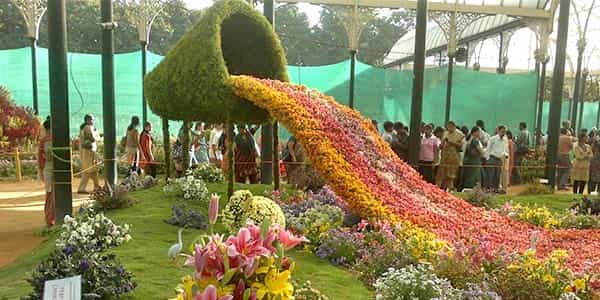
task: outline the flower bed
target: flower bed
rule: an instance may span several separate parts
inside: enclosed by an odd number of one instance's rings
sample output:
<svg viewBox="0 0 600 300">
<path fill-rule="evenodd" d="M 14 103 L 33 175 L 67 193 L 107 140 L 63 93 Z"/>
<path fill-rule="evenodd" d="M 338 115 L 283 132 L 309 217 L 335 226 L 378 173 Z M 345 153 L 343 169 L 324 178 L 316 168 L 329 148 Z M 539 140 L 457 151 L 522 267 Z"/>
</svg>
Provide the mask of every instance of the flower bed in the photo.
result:
<svg viewBox="0 0 600 300">
<path fill-rule="evenodd" d="M 599 266 L 600 231 L 564 230 L 547 230 L 508 218 L 497 213 L 473 206 L 423 181 L 416 171 L 396 157 L 392 151 L 378 135 L 369 120 L 362 118 L 360 114 L 335 102 L 332 98 L 300 86 L 269 80 L 260 80 L 245 76 L 233 76 L 232 80 L 237 95 L 268 111 L 288 128 L 304 146 L 311 161 L 319 173 L 346 202 L 351 210 L 364 218 L 374 220 L 385 220 L 425 229 L 438 237 L 451 243 L 469 240 L 473 236 L 488 240 L 490 249 L 505 249 L 510 252 L 522 253 L 529 248 L 532 235 L 537 235 L 537 254 L 540 258 L 549 257 L 553 250 L 563 249 L 568 252 L 568 266 L 575 271 L 583 271 L 587 265 Z"/>
</svg>

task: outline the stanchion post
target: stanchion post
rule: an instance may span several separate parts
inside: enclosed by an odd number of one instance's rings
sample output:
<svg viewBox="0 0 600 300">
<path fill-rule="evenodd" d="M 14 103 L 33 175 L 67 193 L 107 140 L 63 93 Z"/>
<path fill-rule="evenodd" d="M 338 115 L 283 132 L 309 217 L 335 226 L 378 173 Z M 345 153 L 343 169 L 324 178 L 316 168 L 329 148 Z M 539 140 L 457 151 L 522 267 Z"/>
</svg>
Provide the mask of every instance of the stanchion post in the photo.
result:
<svg viewBox="0 0 600 300">
<path fill-rule="evenodd" d="M 16 147 L 15 150 L 15 164 L 16 180 L 19 182 L 23 181 L 22 180 L 22 172 L 20 156 L 20 152 L 18 147 Z"/>
</svg>

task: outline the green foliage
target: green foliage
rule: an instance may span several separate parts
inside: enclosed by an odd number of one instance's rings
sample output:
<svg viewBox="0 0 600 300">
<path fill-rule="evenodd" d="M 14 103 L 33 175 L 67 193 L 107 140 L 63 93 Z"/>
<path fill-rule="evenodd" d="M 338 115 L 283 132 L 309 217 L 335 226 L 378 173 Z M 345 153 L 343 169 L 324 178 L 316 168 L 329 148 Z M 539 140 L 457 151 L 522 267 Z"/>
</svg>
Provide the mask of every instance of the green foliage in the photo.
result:
<svg viewBox="0 0 600 300">
<path fill-rule="evenodd" d="M 229 119 L 249 123 L 261 123 L 269 120 L 268 113 L 235 96 L 228 75 L 246 74 L 261 78 L 288 80 L 285 56 L 279 41 L 267 19 L 246 3 L 239 0 L 223 0 L 217 2 L 202 15 L 200 20 L 174 47 L 165 58 L 146 78 L 144 88 L 152 111 L 159 115 L 170 119 L 190 121 L 201 119 L 207 122 L 222 122 Z"/>
<path fill-rule="evenodd" d="M 475 206 L 487 208 L 489 209 L 497 206 L 497 201 L 493 193 L 487 193 L 481 186 L 477 185 L 472 191 L 466 194 L 463 198 L 468 202 Z"/>
<path fill-rule="evenodd" d="M 99 210 L 104 210 L 117 209 L 129 207 L 133 205 L 134 203 L 133 199 L 127 195 L 128 192 L 124 186 L 119 185 L 115 187 L 114 193 L 112 192 L 106 187 L 99 189 L 95 190 L 89 198 L 94 201 L 94 207 Z"/>
<path fill-rule="evenodd" d="M 546 185 L 538 183 L 531 183 L 526 185 L 524 190 L 519 194 L 522 195 L 541 195 L 554 194 L 554 189 Z"/>
</svg>

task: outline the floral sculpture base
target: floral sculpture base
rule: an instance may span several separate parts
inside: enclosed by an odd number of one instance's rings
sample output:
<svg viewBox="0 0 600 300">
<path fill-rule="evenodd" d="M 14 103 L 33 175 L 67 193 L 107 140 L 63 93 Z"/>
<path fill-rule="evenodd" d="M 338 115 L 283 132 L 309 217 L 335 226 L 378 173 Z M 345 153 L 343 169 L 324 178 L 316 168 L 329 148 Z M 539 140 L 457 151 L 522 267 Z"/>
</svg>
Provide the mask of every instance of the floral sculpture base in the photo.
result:
<svg viewBox="0 0 600 300">
<path fill-rule="evenodd" d="M 548 230 L 513 220 L 493 212 L 476 207 L 424 181 L 417 172 L 398 158 L 380 137 L 370 121 L 362 117 L 359 113 L 336 102 L 333 98 L 304 87 L 278 81 L 257 79 L 246 76 L 232 76 L 231 80 L 237 95 L 266 110 L 276 119 L 283 123 L 304 146 L 311 161 L 335 192 L 343 198 L 354 212 L 364 218 L 402 223 L 419 230 L 423 229 L 450 243 L 475 239 L 486 240 L 492 248 L 522 252 L 530 248 L 532 238 L 536 239 L 537 256 L 546 257 L 554 250 L 561 249 L 569 251 L 569 267 L 574 271 L 584 271 L 593 266 L 600 267 L 600 230 Z"/>
</svg>

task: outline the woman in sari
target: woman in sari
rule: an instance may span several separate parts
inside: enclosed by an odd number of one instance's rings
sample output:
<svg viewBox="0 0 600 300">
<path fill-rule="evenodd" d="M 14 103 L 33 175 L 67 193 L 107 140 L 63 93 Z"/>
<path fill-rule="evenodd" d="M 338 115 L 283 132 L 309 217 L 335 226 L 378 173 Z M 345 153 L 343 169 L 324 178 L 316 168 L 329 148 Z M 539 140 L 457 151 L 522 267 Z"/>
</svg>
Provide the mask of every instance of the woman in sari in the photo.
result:
<svg viewBox="0 0 600 300">
<path fill-rule="evenodd" d="M 143 130 L 140 136 L 140 168 L 143 169 L 146 174 L 156 178 L 156 165 L 154 164 L 153 147 L 153 138 L 151 133 L 152 129 L 152 126 L 150 122 L 145 122 Z"/>
<path fill-rule="evenodd" d="M 194 155 L 196 159 L 197 164 L 203 164 L 209 162 L 208 148 L 208 144 L 206 138 L 205 128 L 203 123 L 199 122 L 195 124 L 195 130 L 193 131 L 194 143 Z"/>
<path fill-rule="evenodd" d="M 140 143 L 139 140 L 140 134 L 138 128 L 140 124 L 140 120 L 138 116 L 133 116 L 130 124 L 127 129 L 126 136 L 126 147 L 127 159 L 130 166 L 134 171 L 138 171 L 139 165 L 139 147 Z"/>
<path fill-rule="evenodd" d="M 241 183 L 245 183 L 247 179 L 253 184 L 258 183 L 258 173 L 256 160 L 257 156 L 256 144 L 254 138 L 245 125 L 241 125 L 239 128 L 239 133 L 235 136 L 234 143 L 234 150 L 235 166 L 234 170 L 236 182 Z"/>
<path fill-rule="evenodd" d="M 45 206 L 44 210 L 46 223 L 48 227 L 55 225 L 55 203 L 53 193 L 53 172 L 52 140 L 50 122 L 50 117 L 43 123 L 43 135 L 39 141 L 38 154 L 38 175 L 40 179 L 44 184 L 45 188 Z"/>
</svg>

